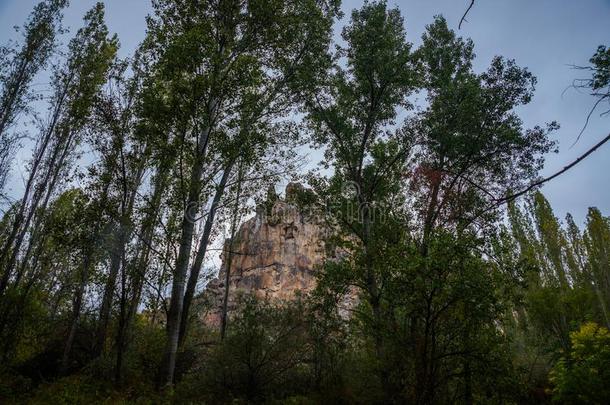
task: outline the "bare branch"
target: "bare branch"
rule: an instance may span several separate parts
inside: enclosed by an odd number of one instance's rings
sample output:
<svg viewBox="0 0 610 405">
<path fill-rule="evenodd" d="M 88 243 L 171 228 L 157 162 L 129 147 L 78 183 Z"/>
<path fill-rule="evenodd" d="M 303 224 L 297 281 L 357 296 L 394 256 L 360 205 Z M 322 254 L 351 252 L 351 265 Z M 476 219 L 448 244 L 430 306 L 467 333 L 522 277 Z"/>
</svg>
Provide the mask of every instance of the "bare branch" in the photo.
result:
<svg viewBox="0 0 610 405">
<path fill-rule="evenodd" d="M 583 127 L 579 133 L 579 134 L 574 142 L 570 147 L 571 148 L 579 141 L 582 135 L 587 127 L 591 117 L 593 113 L 601 102 L 610 96 L 610 95 L 603 95 L 602 97 L 598 99 L 590 110 L 587 116 L 584 124 Z M 602 115 L 604 114 L 603 112 Z"/>
<path fill-rule="evenodd" d="M 557 172 L 547 177 L 534 182 L 522 190 L 516 193 L 495 199 L 490 205 L 480 211 L 469 220 L 464 227 L 465 228 L 477 220 L 482 215 L 506 203 L 513 201 L 529 192 L 535 188 L 540 186 L 552 180 L 568 171 L 579 163 L 603 145 L 610 140 L 610 132 L 607 136 L 575 160 Z"/>
<path fill-rule="evenodd" d="M 461 28 L 462 23 L 466 21 L 467 23 L 466 17 L 469 12 L 474 5 L 475 1 L 476 0 L 471 0 L 471 2 L 460 20 L 458 27 L 458 29 L 462 29 Z"/>
</svg>

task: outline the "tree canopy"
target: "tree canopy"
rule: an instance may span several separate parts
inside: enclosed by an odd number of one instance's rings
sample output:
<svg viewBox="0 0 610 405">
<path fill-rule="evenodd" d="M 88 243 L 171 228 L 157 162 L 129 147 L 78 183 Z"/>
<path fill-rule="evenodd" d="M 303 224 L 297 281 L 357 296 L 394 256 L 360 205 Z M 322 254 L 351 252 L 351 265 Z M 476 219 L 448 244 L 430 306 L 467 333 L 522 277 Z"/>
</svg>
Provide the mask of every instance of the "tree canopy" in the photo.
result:
<svg viewBox="0 0 610 405">
<path fill-rule="evenodd" d="M 70 35 L 61 23 L 68 1 L 44 0 L 35 7 L 21 31 L 23 37 L 0 48 L 0 191 L 4 188 L 21 134 L 15 129 L 21 120 L 40 116 L 34 105 L 45 103 L 47 115 L 25 134 L 34 141 L 26 171 L 24 192 L 4 211 L 0 225 L 0 402 L 302 403 L 606 403 L 610 398 L 607 386 L 610 337 L 610 217 L 591 206 L 584 224 L 558 218 L 539 187 L 564 173 L 602 146 L 610 136 L 556 174 L 542 178 L 545 159 L 558 147 L 553 137 L 556 121 L 527 127 L 519 113 L 534 97 L 537 78 L 509 56 L 495 56 L 482 71 L 475 69 L 475 43 L 453 31 L 444 16 L 434 17 L 415 46 L 400 11 L 384 1 L 368 1 L 344 17 L 336 0 L 153 0 L 144 39 L 132 56 L 118 58 L 119 40 L 106 26 L 104 3 L 98 2 L 84 15 L 82 27 Z M 277 203 L 315 214 L 326 231 L 318 249 L 324 256 L 311 291 L 278 301 L 243 294 L 233 301 L 231 262 L 239 260 L 240 227 L 250 215 L 274 217 Z M 579 84 L 589 89 L 598 104 L 608 100 L 610 50 L 602 44 L 590 60 L 589 77 Z M 222 251 L 220 326 L 205 323 L 207 284 L 217 273 Z M 31 85 L 41 72 L 50 73 L 49 91 L 44 98 Z M 308 183 L 280 197 L 274 185 L 289 179 Z M 305 151 L 314 149 L 323 157 L 315 169 L 307 171 Z M 255 256 L 271 247 L 249 240 L 247 254 Z"/>
</svg>

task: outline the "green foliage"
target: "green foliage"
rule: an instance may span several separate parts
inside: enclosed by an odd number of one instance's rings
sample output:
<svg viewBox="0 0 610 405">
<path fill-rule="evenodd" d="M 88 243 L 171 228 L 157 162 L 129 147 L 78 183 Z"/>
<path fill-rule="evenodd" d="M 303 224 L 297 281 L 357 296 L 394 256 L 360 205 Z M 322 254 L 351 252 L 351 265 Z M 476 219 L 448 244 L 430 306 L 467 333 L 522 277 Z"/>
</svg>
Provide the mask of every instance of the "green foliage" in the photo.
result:
<svg viewBox="0 0 610 405">
<path fill-rule="evenodd" d="M 536 79 L 527 69 L 521 68 L 512 60 L 496 56 L 483 74 L 476 74 L 471 70 L 474 57 L 472 41 L 459 38 L 450 30 L 442 17 L 438 17 L 427 29 L 423 36 L 423 46 L 415 52 L 419 62 L 423 67 L 424 81 L 422 87 L 426 89 L 429 106 L 420 119 L 410 124 L 417 135 L 423 147 L 421 158 L 417 162 L 420 176 L 415 178 L 412 186 L 415 190 L 424 192 L 423 196 L 436 195 L 441 204 L 432 218 L 439 215 L 463 219 L 478 215 L 481 208 L 489 204 L 490 194 L 503 195 L 512 189 L 521 189 L 536 176 L 544 161 L 544 155 L 553 148 L 554 143 L 548 139 L 549 133 L 558 127 L 555 123 L 548 124 L 547 128 L 537 127 L 525 130 L 514 108 L 529 102 L 533 94 Z M 469 183 L 458 193 L 452 193 L 453 187 L 461 181 Z M 437 192 L 428 191 L 438 188 Z"/>
<path fill-rule="evenodd" d="M 287 202 L 294 204 L 302 211 L 305 212 L 313 210 L 314 207 L 319 204 L 319 199 L 317 195 L 310 189 L 297 184 L 292 189 L 290 192 L 286 197 Z"/>
<path fill-rule="evenodd" d="M 431 401 L 463 395 L 465 389 L 458 370 L 468 369 L 471 394 L 479 400 L 508 399 L 516 390 L 512 367 L 505 351 L 509 341 L 492 326 L 502 310 L 499 295 L 502 279 L 493 273 L 485 271 L 486 262 L 470 252 L 469 244 L 473 241 L 457 240 L 446 234 L 432 240 L 427 255 L 423 257 L 415 245 L 394 251 L 386 248 L 376 256 L 374 264 L 377 274 L 381 274 L 381 316 L 377 318 L 368 300 L 363 300 L 353 312 L 350 333 L 356 344 L 357 358 L 352 359 L 357 369 L 348 373 L 354 387 L 361 387 L 357 396 L 364 396 L 369 401 Z M 318 280 L 319 294 L 331 296 L 345 294 L 350 285 L 363 286 L 366 281 L 366 273 L 346 262 L 341 265 L 329 264 Z M 492 386 L 505 383 L 503 391 L 493 394 Z M 381 351 L 378 345 L 379 337 L 384 342 Z"/>
<path fill-rule="evenodd" d="M 605 47 L 607 46 L 600 45 L 597 50 L 595 54 L 591 57 L 590 61 L 594 67 L 593 80 L 590 87 L 594 90 L 598 90 L 602 89 L 610 84 L 610 48 Z"/>
<path fill-rule="evenodd" d="M 31 84 L 34 78 L 41 70 L 45 68 L 56 46 L 56 35 L 64 32 L 61 24 L 63 8 L 68 4 L 67 0 L 46 0 L 37 4 L 24 25 L 22 33 L 23 38 L 21 43 L 14 43 L 7 46 L 0 46 L 0 196 L 4 197 L 4 187 L 9 174 L 10 165 L 13 157 L 19 147 L 20 135 L 11 134 L 11 131 L 23 113 L 31 112 L 31 104 L 39 99 L 40 95 L 31 89 Z"/>
<path fill-rule="evenodd" d="M 84 25 L 70 42 L 68 46 L 69 56 L 64 68 L 56 72 L 54 78 L 57 91 L 58 103 L 64 96 L 68 100 L 65 113 L 63 125 L 67 126 L 66 130 L 79 130 L 88 120 L 95 97 L 100 88 L 108 78 L 108 73 L 118 50 L 118 37 L 107 38 L 109 33 L 104 20 L 104 3 L 97 3 L 84 17 Z"/>
<path fill-rule="evenodd" d="M 232 319 L 225 339 L 216 347 L 211 349 L 209 356 L 202 360 L 202 370 L 187 378 L 185 385 L 198 384 L 190 395 L 197 394 L 203 385 L 207 394 L 214 398 L 214 402 L 225 401 L 229 398 L 239 398 L 256 402 L 275 397 L 283 397 L 292 390 L 298 389 L 299 380 L 305 380 L 304 362 L 310 349 L 303 317 L 304 307 L 300 302 L 288 303 L 277 306 L 265 301 L 259 301 L 248 296 L 240 305 L 240 309 Z"/>
<path fill-rule="evenodd" d="M 341 260 L 327 264 L 319 279 L 318 292 L 326 302 L 338 301 L 349 293 L 357 293 L 361 301 L 353 313 L 351 336 L 363 336 L 355 342 L 361 364 L 357 369 L 367 401 L 428 403 L 459 398 L 465 401 L 506 400 L 518 392 L 510 358 L 504 354 L 509 342 L 494 325 L 512 301 L 503 293 L 517 288 L 509 275 L 493 272 L 494 265 L 481 252 L 486 246 L 484 227 L 495 223 L 497 211 L 484 215 L 494 203 L 493 194 L 501 195 L 534 179 L 553 143 L 547 137 L 556 125 L 525 130 L 514 109 L 530 101 L 535 83 L 533 75 L 510 60 L 495 58 L 487 71 L 479 75 L 472 71 L 473 41 L 458 38 L 441 16 L 426 28 L 422 46 L 412 53 L 398 10 L 388 9 L 386 2 L 370 2 L 352 14 L 351 22 L 342 33 L 347 46 L 336 53 L 337 64 L 329 70 L 328 79 L 308 103 L 308 119 L 314 142 L 326 145 L 324 165 L 335 168 L 332 177 L 314 179 L 314 189 L 330 201 L 328 206 L 338 246 L 346 250 Z M 426 90 L 427 107 L 398 126 L 395 120 L 410 109 L 407 96 L 416 90 Z M 504 391 L 494 396 L 492 386 L 503 383 Z M 506 288 L 507 279 L 514 285 Z"/>
<path fill-rule="evenodd" d="M 569 404 L 600 404 L 607 403 L 610 399 L 610 388 L 608 384 L 610 377 L 610 332 L 606 328 L 591 322 L 582 325 L 579 330 L 570 334 L 571 345 L 570 349 L 555 365 L 550 376 L 550 380 L 553 385 L 553 399 L 558 402 Z"/>
<path fill-rule="evenodd" d="M 510 306 L 513 312 L 507 315 L 506 328 L 514 340 L 515 360 L 525 370 L 523 384 L 530 393 L 530 398 L 540 398 L 545 391 L 549 392 L 549 370 L 554 369 L 551 380 L 558 386 L 568 387 L 560 401 L 569 403 L 584 401 L 585 397 L 578 400 L 569 392 L 571 383 L 560 383 L 564 377 L 567 381 L 571 365 L 570 354 L 574 349 L 574 340 L 595 332 L 594 323 L 608 324 L 608 290 L 606 282 L 609 271 L 606 253 L 610 232 L 609 222 L 596 208 L 590 208 L 584 232 L 579 229 L 569 214 L 564 224 L 555 217 L 549 204 L 541 193 L 534 193 L 521 208 L 514 205 L 509 206 L 510 231 L 504 230 L 495 255 L 512 254 L 513 258 L 499 260 L 499 270 L 517 276 L 519 281 L 511 294 L 517 298 Z M 559 398 L 558 391 L 553 396 Z"/>
<path fill-rule="evenodd" d="M 146 37 L 133 58 L 116 61 L 119 43 L 104 24 L 104 3 L 96 3 L 53 67 L 48 120 L 41 122 L 23 198 L 9 209 L 0 222 L 0 401 L 41 403 L 532 403 L 546 400 L 549 381 L 555 401 L 607 403 L 610 332 L 599 323 L 610 327 L 610 219 L 591 207 L 583 231 L 569 215 L 562 224 L 543 195 L 534 192 L 523 206 L 510 203 L 505 224 L 497 202 L 535 181 L 547 155 L 556 146 L 549 136 L 558 124 L 526 128 L 516 111 L 532 99 L 537 78 L 512 60 L 495 56 L 486 71 L 474 71 L 474 42 L 457 36 L 441 15 L 426 27 L 419 48 L 409 42 L 402 15 L 385 1 L 368 1 L 352 12 L 337 45 L 331 48 L 335 21 L 341 14 L 338 0 L 154 0 Z M 302 210 L 325 208 L 327 225 L 324 246 L 328 260 L 317 271 L 317 289 L 290 302 L 272 302 L 245 295 L 230 313 L 225 335 L 198 320 L 207 299 L 196 295 L 204 262 L 210 262 L 210 246 L 230 223 L 231 238 L 254 200 L 271 218 L 277 178 L 296 176 L 298 149 L 303 141 L 324 149 L 323 170 L 307 175 L 312 189 L 292 185 L 285 199 Z M 33 77 L 45 67 L 54 48 L 65 0 L 47 0 L 37 5 L 24 28 L 23 44 L 0 48 L 0 187 L 6 178 L 6 161 L 16 144 L 5 133 L 37 98 L 29 89 Z M 609 50 L 601 46 L 591 60 L 593 77 L 584 83 L 602 100 L 607 99 Z M 91 149 L 94 163 L 73 177 L 72 164 Z M 416 110 L 411 102 L 420 94 L 426 101 Z"/>
<path fill-rule="evenodd" d="M 32 398 L 28 398 L 28 402 L 34 404 L 56 403 L 57 404 L 83 403 L 87 403 L 92 401 L 99 402 L 107 401 L 108 403 L 112 403 L 111 390 L 101 380 L 94 380 L 86 376 L 79 375 L 64 378 L 57 381 L 52 384 L 47 384 L 40 387 Z"/>
<path fill-rule="evenodd" d="M 562 347 L 567 351 L 569 347 L 569 333 L 586 321 L 607 322 L 608 290 L 606 278 L 610 268 L 607 264 L 606 250 L 610 239 L 610 228 L 608 220 L 601 215 L 597 209 L 590 209 L 585 233 L 581 234 L 571 217 L 567 217 L 567 230 L 554 215 L 550 205 L 541 193 L 536 193 L 531 198 L 524 212 L 513 206 L 509 215 L 511 223 L 512 236 L 518 244 L 522 263 L 529 265 L 525 298 L 531 320 L 540 331 L 551 337 L 550 345 L 555 348 Z"/>
<path fill-rule="evenodd" d="M 597 99 L 587 116 L 585 123 L 579 135 L 578 140 L 586 128 L 593 113 L 602 102 L 610 103 L 610 48 L 604 45 L 600 45 L 593 56 L 589 60 L 590 66 L 575 66 L 576 69 L 592 72 L 590 77 L 575 80 L 573 87 L 577 89 L 586 89 L 590 91 L 590 95 Z M 605 110 L 599 115 L 603 116 L 609 113 L 610 110 Z"/>
</svg>

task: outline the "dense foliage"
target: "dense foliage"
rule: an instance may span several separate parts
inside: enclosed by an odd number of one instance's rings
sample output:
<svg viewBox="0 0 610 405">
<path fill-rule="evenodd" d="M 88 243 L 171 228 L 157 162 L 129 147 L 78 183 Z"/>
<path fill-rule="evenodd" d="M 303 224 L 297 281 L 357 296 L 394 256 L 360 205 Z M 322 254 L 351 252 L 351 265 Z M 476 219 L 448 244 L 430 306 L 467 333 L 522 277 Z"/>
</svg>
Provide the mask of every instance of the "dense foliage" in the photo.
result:
<svg viewBox="0 0 610 405">
<path fill-rule="evenodd" d="M 140 402 L 149 403 L 541 403 L 606 403 L 610 398 L 610 219 L 592 206 L 582 230 L 570 215 L 560 221 L 543 195 L 534 189 L 522 199 L 511 198 L 537 181 L 546 156 L 556 148 L 551 136 L 556 122 L 526 128 L 516 112 L 534 96 L 536 77 L 514 61 L 497 55 L 483 72 L 473 70 L 474 42 L 457 36 L 441 15 L 428 24 L 418 48 L 409 41 L 401 13 L 383 1 L 367 2 L 347 18 L 338 43 L 333 43 L 333 27 L 342 16 L 338 0 L 154 0 L 145 39 L 131 58 L 118 59 L 119 40 L 106 27 L 102 2 L 85 14 L 83 25 L 63 48 L 56 39 L 66 34 L 60 23 L 67 1 L 43 0 L 23 27 L 23 39 L 0 48 L 0 181 L 3 198 L 13 152 L 20 147 L 15 129 L 23 117 L 33 115 L 41 98 L 31 87 L 33 79 L 50 65 L 51 79 L 47 116 L 25 130 L 34 142 L 22 196 L 6 204 L 0 225 L 0 402 L 48 403 Z M 307 179 L 309 188 L 296 190 L 290 203 L 322 215 L 328 226 L 327 248 L 341 252 L 318 269 L 316 290 L 283 303 L 242 296 L 235 312 L 226 311 L 230 284 L 226 279 L 221 327 L 201 323 L 206 300 L 198 298 L 214 269 L 215 245 L 229 239 L 223 259 L 231 263 L 234 238 L 242 220 L 257 207 L 270 211 L 278 196 L 273 185 L 283 178 Z M 601 45 L 591 60 L 592 77 L 586 82 L 600 101 L 607 99 L 609 50 Z M 303 173 L 304 149 L 319 148 L 323 156 L 318 169 Z"/>
</svg>

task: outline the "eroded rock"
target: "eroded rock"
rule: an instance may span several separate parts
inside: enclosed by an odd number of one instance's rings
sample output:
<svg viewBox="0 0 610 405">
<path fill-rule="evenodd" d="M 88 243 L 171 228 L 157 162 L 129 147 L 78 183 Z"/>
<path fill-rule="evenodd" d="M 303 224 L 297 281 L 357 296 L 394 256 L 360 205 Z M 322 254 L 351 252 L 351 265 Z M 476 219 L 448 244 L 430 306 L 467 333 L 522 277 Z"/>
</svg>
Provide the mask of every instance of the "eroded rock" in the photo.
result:
<svg viewBox="0 0 610 405">
<path fill-rule="evenodd" d="M 323 264 L 327 254 L 328 229 L 320 217 L 307 212 L 297 205 L 296 199 L 306 191 L 300 184 L 290 183 L 286 189 L 286 199 L 274 198 L 268 206 L 263 205 L 258 208 L 255 216 L 241 225 L 233 243 L 227 239 L 222 257 L 222 265 L 218 278 L 210 282 L 204 294 L 213 307 L 205 317 L 206 324 L 215 325 L 220 323 L 229 249 L 233 251 L 230 269 L 228 306 L 229 312 L 235 308 L 237 297 L 241 294 L 253 294 L 259 298 L 287 300 L 293 299 L 298 292 L 307 293 L 315 287 L 315 274 Z"/>
</svg>

